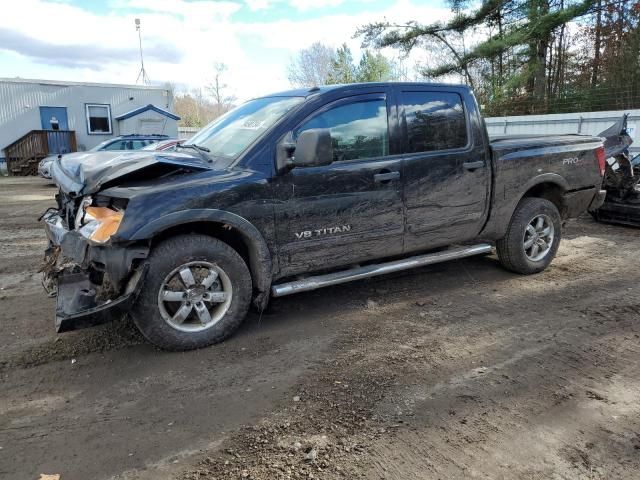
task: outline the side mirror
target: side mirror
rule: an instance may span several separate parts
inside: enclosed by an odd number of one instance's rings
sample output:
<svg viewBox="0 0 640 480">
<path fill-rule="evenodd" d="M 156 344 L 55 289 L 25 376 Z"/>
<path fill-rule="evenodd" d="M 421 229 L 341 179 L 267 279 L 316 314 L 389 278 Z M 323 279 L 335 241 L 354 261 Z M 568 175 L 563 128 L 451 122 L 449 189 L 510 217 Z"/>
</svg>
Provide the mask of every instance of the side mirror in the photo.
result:
<svg viewBox="0 0 640 480">
<path fill-rule="evenodd" d="M 300 133 L 297 139 L 292 163 L 294 167 L 303 167 L 329 165 L 333 162 L 333 154 L 332 141 L 329 129 L 324 128 L 306 130 Z"/>
</svg>

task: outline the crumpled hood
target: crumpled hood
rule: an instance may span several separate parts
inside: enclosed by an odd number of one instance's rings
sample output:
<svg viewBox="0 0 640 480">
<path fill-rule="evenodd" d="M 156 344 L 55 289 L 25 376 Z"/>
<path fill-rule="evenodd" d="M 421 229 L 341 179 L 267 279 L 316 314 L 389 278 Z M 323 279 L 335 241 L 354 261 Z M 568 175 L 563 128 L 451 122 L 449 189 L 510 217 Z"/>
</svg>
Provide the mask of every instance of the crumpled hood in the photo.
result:
<svg viewBox="0 0 640 480">
<path fill-rule="evenodd" d="M 107 151 L 93 152 L 80 152 L 63 155 L 60 159 L 56 158 L 51 167 L 52 178 L 62 191 L 72 196 L 80 196 L 94 193 L 107 183 L 134 173 L 141 173 L 145 169 L 149 170 L 149 178 L 181 170 L 198 171 L 213 169 L 211 164 L 206 163 L 201 159 L 184 153 L 143 151 L 111 152 Z M 159 169 L 152 169 L 153 165 L 164 167 Z"/>
</svg>

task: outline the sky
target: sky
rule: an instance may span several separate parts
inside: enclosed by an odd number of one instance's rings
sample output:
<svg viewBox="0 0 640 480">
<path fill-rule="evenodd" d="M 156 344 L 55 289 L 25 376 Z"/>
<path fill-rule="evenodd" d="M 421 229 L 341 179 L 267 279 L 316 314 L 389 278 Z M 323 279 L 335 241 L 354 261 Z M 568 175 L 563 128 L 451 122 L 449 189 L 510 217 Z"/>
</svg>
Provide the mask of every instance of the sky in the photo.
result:
<svg viewBox="0 0 640 480">
<path fill-rule="evenodd" d="M 13 77 L 110 83 L 134 84 L 140 69 L 138 42 L 134 19 L 141 19 L 145 70 L 153 84 L 174 83 L 177 91 L 203 88 L 213 80 L 215 62 L 222 62 L 228 66 L 225 81 L 233 95 L 242 100 L 291 87 L 286 77 L 286 67 L 299 50 L 319 41 L 334 48 L 346 42 L 358 58 L 361 40 L 352 38 L 357 27 L 372 21 L 406 22 L 410 20 L 426 23 L 448 18 L 449 11 L 441 0 L 93 0 L 4 0 L 0 17 L 0 77 Z M 398 56 L 394 51 L 385 51 L 389 57 Z"/>
</svg>

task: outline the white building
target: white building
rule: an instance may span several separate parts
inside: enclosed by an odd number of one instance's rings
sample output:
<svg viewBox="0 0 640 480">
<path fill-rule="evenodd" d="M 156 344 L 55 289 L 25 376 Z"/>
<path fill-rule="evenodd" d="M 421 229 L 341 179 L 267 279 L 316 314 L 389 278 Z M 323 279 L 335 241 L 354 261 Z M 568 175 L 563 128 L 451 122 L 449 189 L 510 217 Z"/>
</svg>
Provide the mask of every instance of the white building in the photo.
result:
<svg viewBox="0 0 640 480">
<path fill-rule="evenodd" d="M 61 150 L 54 153 L 77 150 L 87 150 L 109 138 L 127 134 L 164 134 L 177 138 L 177 116 L 172 113 L 173 101 L 171 90 L 160 87 L 36 80 L 0 78 L 0 162 L 4 160 L 6 148 L 35 131 L 73 132 L 66 134 L 49 134 L 49 150 Z"/>
</svg>

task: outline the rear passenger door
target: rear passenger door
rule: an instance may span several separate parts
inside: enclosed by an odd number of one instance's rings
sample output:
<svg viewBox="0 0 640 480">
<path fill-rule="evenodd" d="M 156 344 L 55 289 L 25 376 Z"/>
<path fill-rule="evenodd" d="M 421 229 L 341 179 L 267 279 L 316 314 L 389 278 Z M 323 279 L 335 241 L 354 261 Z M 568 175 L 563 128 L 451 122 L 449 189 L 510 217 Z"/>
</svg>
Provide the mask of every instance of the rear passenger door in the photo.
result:
<svg viewBox="0 0 640 480">
<path fill-rule="evenodd" d="M 398 102 L 403 144 L 404 158 L 403 169 L 406 218 L 405 251 L 409 252 L 442 246 L 474 238 L 482 228 L 488 203 L 490 174 L 484 145 L 477 123 L 472 122 L 464 100 L 465 90 L 442 90 L 435 88 L 431 90 L 425 87 L 401 87 L 398 93 Z"/>
<path fill-rule="evenodd" d="M 333 146 L 333 161 L 330 165 L 294 168 L 277 179 L 291 194 L 290 198 L 276 208 L 276 223 L 280 265 L 284 275 L 327 269 L 403 253 L 404 221 L 401 182 L 401 156 L 391 152 L 388 123 L 389 117 L 387 95 L 382 92 L 345 97 L 327 104 L 317 110 L 293 129 L 293 138 L 306 129 L 326 128 L 330 130 Z"/>
</svg>

